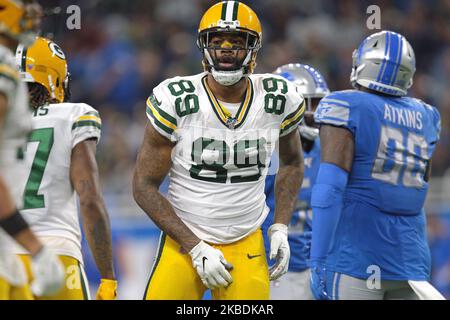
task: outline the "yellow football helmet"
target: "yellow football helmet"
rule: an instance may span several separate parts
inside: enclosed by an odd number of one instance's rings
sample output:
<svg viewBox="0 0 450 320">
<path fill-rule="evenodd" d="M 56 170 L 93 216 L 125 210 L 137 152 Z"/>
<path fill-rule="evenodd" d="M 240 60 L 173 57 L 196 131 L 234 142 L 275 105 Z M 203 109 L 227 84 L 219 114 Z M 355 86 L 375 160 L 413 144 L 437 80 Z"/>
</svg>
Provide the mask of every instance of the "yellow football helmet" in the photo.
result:
<svg viewBox="0 0 450 320">
<path fill-rule="evenodd" d="M 0 0 L 0 32 L 16 40 L 25 45 L 31 45 L 33 42 L 37 34 L 37 29 L 40 23 L 40 19 L 42 15 L 42 9 L 36 1 L 32 0 Z"/>
<path fill-rule="evenodd" d="M 56 99 L 59 103 L 64 102 L 69 83 L 69 77 L 67 63 L 65 55 L 61 48 L 54 42 L 48 39 L 41 37 L 37 37 L 33 45 L 29 47 L 19 45 L 16 52 L 16 61 L 19 66 L 21 78 L 24 82 L 38 83 L 46 88 L 52 99 Z"/>
<path fill-rule="evenodd" d="M 244 76 L 252 73 L 256 64 L 256 55 L 261 46 L 262 36 L 262 28 L 259 19 L 254 11 L 246 5 L 237 1 L 222 1 L 209 8 L 202 17 L 198 30 L 198 39 L 197 44 L 203 54 L 203 64 L 205 71 L 211 72 L 215 79 L 220 83 L 224 85 L 231 85 L 237 82 Z M 246 50 L 247 54 L 243 60 L 238 62 L 236 66 L 231 70 L 221 70 L 216 57 L 216 50 L 221 49 L 211 44 L 210 41 L 214 35 L 221 33 L 228 33 L 240 35 L 245 39 L 246 43 L 245 48 L 237 47 L 230 47 L 229 50 Z"/>
</svg>

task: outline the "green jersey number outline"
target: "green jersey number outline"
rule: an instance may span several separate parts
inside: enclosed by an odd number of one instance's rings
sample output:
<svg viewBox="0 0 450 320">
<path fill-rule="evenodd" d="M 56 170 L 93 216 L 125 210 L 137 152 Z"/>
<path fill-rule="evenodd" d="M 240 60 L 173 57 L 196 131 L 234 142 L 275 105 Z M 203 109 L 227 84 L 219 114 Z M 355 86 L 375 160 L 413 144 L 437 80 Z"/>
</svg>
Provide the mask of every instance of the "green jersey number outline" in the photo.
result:
<svg viewBox="0 0 450 320">
<path fill-rule="evenodd" d="M 42 128 L 40 129 L 36 129 L 31 132 L 28 138 L 28 142 L 38 142 L 38 146 L 32 165 L 29 177 L 26 185 L 24 195 L 24 210 L 29 209 L 45 208 L 45 202 L 44 195 L 38 194 L 50 153 L 54 143 L 54 128 Z"/>
<path fill-rule="evenodd" d="M 225 165 L 232 164 L 239 169 L 255 167 L 258 169 L 258 173 L 248 176 L 241 176 L 239 175 L 230 177 L 230 183 L 236 183 L 257 181 L 261 176 L 262 171 L 265 167 L 265 161 L 267 154 L 265 147 L 267 141 L 263 138 L 256 140 L 244 140 L 238 141 L 233 145 L 234 157 L 230 162 L 230 148 L 225 141 L 201 137 L 192 143 L 191 159 L 194 163 L 189 170 L 192 178 L 205 181 L 219 183 L 225 183 L 229 177 Z M 218 159 L 211 161 L 205 161 L 202 156 L 204 151 L 215 152 Z M 215 172 L 215 177 L 203 176 L 199 173 L 203 170 L 211 171 Z M 252 149 L 256 149 L 256 154 L 249 156 L 246 152 Z"/>
<path fill-rule="evenodd" d="M 286 99 L 285 95 L 288 91 L 288 87 L 286 81 L 276 78 L 265 78 L 263 81 L 263 85 L 264 89 L 267 93 L 264 98 L 264 109 L 267 113 L 271 114 L 280 115 L 284 113 L 286 103 Z M 280 90 L 281 94 L 277 95 L 276 96 L 275 92 Z"/>
</svg>

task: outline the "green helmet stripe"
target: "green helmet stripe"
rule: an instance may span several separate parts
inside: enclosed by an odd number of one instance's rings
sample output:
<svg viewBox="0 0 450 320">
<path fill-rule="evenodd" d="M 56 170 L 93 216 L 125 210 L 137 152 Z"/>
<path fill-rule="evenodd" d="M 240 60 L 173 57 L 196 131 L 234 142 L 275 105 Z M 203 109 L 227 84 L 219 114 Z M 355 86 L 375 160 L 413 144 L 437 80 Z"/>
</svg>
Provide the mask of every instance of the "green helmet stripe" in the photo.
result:
<svg viewBox="0 0 450 320">
<path fill-rule="evenodd" d="M 226 19 L 226 13 L 227 9 L 228 1 L 223 1 L 222 5 L 221 20 L 225 21 Z"/>
<path fill-rule="evenodd" d="M 233 21 L 237 20 L 238 14 L 239 2 L 237 1 L 234 2 L 233 11 L 232 19 Z"/>
</svg>

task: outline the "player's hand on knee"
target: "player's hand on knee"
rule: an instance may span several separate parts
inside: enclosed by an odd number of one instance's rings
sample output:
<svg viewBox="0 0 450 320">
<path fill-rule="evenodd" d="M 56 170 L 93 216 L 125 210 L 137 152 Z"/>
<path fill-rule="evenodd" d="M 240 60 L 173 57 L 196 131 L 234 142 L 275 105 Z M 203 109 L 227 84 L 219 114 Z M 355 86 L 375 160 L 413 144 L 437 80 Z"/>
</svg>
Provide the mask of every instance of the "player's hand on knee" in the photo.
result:
<svg viewBox="0 0 450 320">
<path fill-rule="evenodd" d="M 48 296 L 57 294 L 63 288 L 65 277 L 65 272 L 64 267 L 57 255 L 48 248 L 44 246 L 37 254 L 32 257 L 32 269 L 34 280 L 30 287 L 35 296 Z"/>
<path fill-rule="evenodd" d="M 101 282 L 97 291 L 96 296 L 96 300 L 115 300 L 117 296 L 117 282 L 116 280 L 108 279 L 101 279 Z"/>
<path fill-rule="evenodd" d="M 200 277 L 203 283 L 207 288 L 212 289 L 223 287 L 226 287 L 233 282 L 231 275 L 228 271 L 232 270 L 233 266 L 226 261 L 221 251 L 216 249 L 202 241 L 201 241 L 188 253 L 192 256 L 193 265 Z"/>
<path fill-rule="evenodd" d="M 276 263 L 269 269 L 269 276 L 271 281 L 277 279 L 287 272 L 289 263 L 290 255 L 290 249 L 288 241 L 288 233 L 287 226 L 283 224 L 277 223 L 271 226 L 268 231 L 269 238 L 270 242 L 270 259 L 276 259 Z"/>
</svg>

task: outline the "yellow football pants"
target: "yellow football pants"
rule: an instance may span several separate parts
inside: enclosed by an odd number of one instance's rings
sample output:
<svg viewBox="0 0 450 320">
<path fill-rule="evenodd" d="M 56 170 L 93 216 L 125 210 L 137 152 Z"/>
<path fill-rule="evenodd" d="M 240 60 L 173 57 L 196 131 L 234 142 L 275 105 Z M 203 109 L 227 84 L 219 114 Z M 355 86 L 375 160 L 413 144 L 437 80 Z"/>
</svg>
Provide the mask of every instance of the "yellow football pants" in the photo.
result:
<svg viewBox="0 0 450 320">
<path fill-rule="evenodd" d="M 0 300 L 32 300 L 34 299 L 30 288 L 28 284 L 22 287 L 20 287 L 12 286 L 9 282 L 2 278 L 0 278 Z"/>
<path fill-rule="evenodd" d="M 226 260 L 234 266 L 231 274 L 233 281 L 228 287 L 212 290 L 213 299 L 218 300 L 269 300 L 269 281 L 268 266 L 266 260 L 262 233 L 259 229 L 247 237 L 231 244 L 221 245 L 211 245 L 215 248 L 221 250 Z M 146 290 L 144 299 L 149 300 L 188 300 L 201 299 L 206 289 L 193 266 L 190 255 L 180 253 L 180 245 L 167 235 L 162 234 L 159 248 Z"/>
<path fill-rule="evenodd" d="M 38 300 L 89 300 L 89 296 L 88 287 L 85 274 L 83 268 L 77 259 L 67 256 L 58 256 L 64 265 L 66 276 L 65 283 L 63 287 L 59 293 L 53 296 L 48 296 L 36 298 Z M 28 255 L 19 255 L 23 262 L 25 266 L 27 274 L 30 284 L 33 279 L 33 276 L 31 268 L 31 257 Z"/>
</svg>

